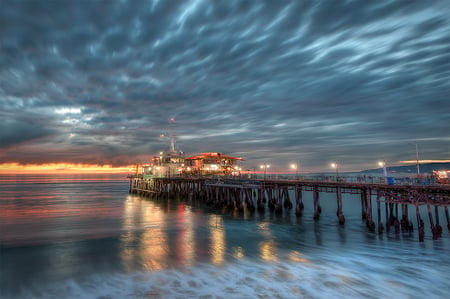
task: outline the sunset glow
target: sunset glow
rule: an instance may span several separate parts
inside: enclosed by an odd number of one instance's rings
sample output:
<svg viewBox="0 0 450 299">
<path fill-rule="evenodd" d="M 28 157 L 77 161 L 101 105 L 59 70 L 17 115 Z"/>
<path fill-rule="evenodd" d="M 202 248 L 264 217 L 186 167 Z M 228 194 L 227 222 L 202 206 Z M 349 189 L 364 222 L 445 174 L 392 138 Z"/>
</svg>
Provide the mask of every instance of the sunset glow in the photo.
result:
<svg viewBox="0 0 450 299">
<path fill-rule="evenodd" d="M 33 173 L 125 173 L 129 171 L 133 166 L 123 166 L 115 167 L 111 165 L 84 164 L 62 163 L 34 164 L 6 163 L 0 165 L 0 174 L 10 174 Z"/>
<path fill-rule="evenodd" d="M 425 163 L 449 163 L 450 161 L 450 160 L 419 160 L 418 162 L 422 164 Z M 400 161 L 400 163 L 409 164 L 413 164 L 417 163 L 417 160 L 409 160 L 407 161 Z"/>
</svg>

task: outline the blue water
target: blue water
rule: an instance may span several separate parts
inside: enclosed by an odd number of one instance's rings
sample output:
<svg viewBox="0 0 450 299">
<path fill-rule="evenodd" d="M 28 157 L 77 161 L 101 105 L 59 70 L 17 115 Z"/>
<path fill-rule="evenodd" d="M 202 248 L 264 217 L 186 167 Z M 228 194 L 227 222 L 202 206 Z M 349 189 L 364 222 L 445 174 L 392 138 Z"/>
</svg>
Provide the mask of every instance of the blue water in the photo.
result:
<svg viewBox="0 0 450 299">
<path fill-rule="evenodd" d="M 195 201 L 179 198 L 152 200 L 128 194 L 128 179 L 117 175 L 20 175 L 22 176 L 0 176 L 0 298 L 331 298 L 448 298 L 450 265 L 450 237 L 445 225 L 442 239 L 432 241 L 428 225 L 425 232 L 425 243 L 418 242 L 417 232 L 395 234 L 393 228 L 389 234 L 379 235 L 367 232 L 361 217 L 360 200 L 357 195 L 344 195 L 343 206 L 346 222 L 344 227 L 338 225 L 335 195 L 321 193 L 322 216 L 318 222 L 313 220 L 312 194 L 304 193 L 305 209 L 303 217 L 297 218 L 292 211 L 277 216 L 269 212 L 252 214 L 210 209 Z M 416 229 L 415 214 L 411 213 L 413 222 Z M 424 208 L 421 216 L 427 221 L 426 214 Z"/>
</svg>

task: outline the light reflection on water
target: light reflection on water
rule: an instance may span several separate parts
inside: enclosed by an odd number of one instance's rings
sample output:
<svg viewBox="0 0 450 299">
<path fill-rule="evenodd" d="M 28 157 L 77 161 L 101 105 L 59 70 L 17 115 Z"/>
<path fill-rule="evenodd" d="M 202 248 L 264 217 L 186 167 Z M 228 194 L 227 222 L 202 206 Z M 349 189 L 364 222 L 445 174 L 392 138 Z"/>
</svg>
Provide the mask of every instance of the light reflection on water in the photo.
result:
<svg viewBox="0 0 450 299">
<path fill-rule="evenodd" d="M 292 213 L 277 215 L 267 212 L 263 214 L 241 214 L 235 211 L 209 211 L 193 202 L 186 202 L 182 199 L 165 199 L 153 200 L 127 195 L 128 181 L 121 178 L 79 178 L 75 181 L 65 178 L 43 183 L 44 179 L 38 177 L 35 185 L 29 177 L 24 185 L 7 178 L 0 181 L 0 185 L 5 192 L 0 193 L 1 257 L 0 288 L 5 298 L 39 297 L 43 294 L 56 294 L 60 297 L 103 297 L 115 298 L 134 297 L 167 298 L 208 296 L 212 290 L 228 298 L 256 297 L 311 298 L 333 296 L 337 298 L 356 297 L 374 298 L 395 295 L 405 298 L 418 298 L 427 293 L 439 299 L 450 286 L 446 274 L 450 269 L 448 262 L 450 243 L 447 231 L 441 240 L 433 241 L 428 237 L 424 243 L 418 243 L 416 234 L 382 235 L 368 234 L 360 217 L 360 208 L 352 202 L 360 199 L 353 196 L 344 197 L 344 211 L 347 221 L 344 227 L 337 225 L 334 197 L 328 194 L 321 195 L 322 214 L 319 222 L 312 219 L 312 198 L 305 193 L 305 210 L 303 218 L 298 218 Z"/>
</svg>

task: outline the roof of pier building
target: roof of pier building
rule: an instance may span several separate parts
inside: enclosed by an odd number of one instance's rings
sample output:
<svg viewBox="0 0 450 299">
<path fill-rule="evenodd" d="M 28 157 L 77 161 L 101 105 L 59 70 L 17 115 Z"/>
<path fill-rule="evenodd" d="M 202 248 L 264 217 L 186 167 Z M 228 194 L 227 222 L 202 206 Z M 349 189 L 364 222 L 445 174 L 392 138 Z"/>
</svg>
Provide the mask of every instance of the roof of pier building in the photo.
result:
<svg viewBox="0 0 450 299">
<path fill-rule="evenodd" d="M 197 160 L 214 159 L 218 159 L 233 160 L 237 160 L 244 161 L 244 159 L 240 157 L 234 157 L 229 155 L 225 155 L 221 153 L 215 152 L 209 152 L 205 153 L 201 153 L 195 156 L 185 158 L 185 160 Z"/>
</svg>

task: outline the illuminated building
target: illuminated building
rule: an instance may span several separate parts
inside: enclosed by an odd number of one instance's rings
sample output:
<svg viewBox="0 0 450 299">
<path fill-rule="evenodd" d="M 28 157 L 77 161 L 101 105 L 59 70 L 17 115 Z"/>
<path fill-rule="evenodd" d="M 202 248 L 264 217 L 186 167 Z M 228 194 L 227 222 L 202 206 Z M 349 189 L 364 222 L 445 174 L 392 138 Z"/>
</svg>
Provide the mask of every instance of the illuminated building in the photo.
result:
<svg viewBox="0 0 450 299">
<path fill-rule="evenodd" d="M 238 164 L 238 161 L 242 161 L 244 159 L 237 157 L 235 157 L 216 152 L 209 152 L 205 153 L 202 153 L 198 155 L 186 158 L 185 157 L 184 164 L 185 164 L 182 172 L 185 174 L 200 175 L 228 175 L 239 176 L 241 169 Z"/>
</svg>

